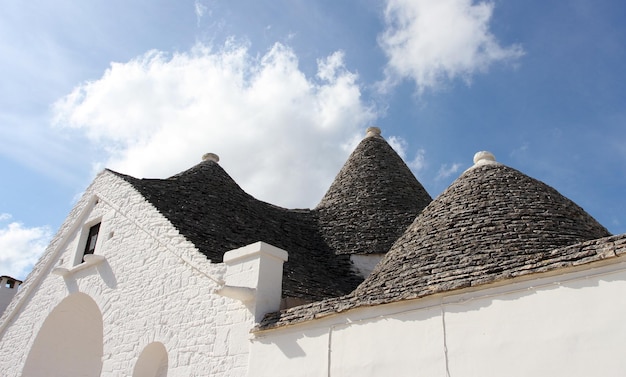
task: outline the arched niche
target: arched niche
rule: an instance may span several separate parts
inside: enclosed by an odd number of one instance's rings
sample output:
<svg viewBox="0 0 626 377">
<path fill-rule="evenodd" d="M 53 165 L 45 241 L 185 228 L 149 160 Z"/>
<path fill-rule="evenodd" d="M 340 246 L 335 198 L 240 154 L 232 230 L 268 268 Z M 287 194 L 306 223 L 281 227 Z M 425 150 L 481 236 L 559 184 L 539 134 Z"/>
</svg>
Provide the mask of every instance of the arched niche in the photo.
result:
<svg viewBox="0 0 626 377">
<path fill-rule="evenodd" d="M 73 376 L 95 377 L 99 376 L 102 368 L 103 342 L 103 328 L 102 315 L 96 303 L 87 294 L 77 293 L 69 296 L 56 306 L 46 319 L 38 333 L 26 360 L 22 376 L 27 377 L 46 376 L 50 377 Z"/>
<path fill-rule="evenodd" d="M 168 357 L 166 348 L 161 342 L 154 342 L 147 345 L 139 356 L 133 372 L 133 377 L 166 377 L 168 369 Z"/>
</svg>

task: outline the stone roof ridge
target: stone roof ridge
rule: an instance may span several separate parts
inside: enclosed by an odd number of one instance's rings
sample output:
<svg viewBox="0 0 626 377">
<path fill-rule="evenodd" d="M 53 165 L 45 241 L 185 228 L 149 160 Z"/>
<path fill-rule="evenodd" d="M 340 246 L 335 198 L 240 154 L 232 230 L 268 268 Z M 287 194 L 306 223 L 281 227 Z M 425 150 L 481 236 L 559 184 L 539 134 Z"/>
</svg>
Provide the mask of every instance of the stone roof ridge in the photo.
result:
<svg viewBox="0 0 626 377">
<path fill-rule="evenodd" d="M 382 136 L 379 127 L 371 127 L 366 130 L 366 135 L 349 157 L 324 196 L 315 209 L 318 213 L 322 233 L 329 245 L 339 254 L 362 254 L 385 253 L 417 215 L 432 199 L 402 159 L 393 149 Z"/>
<path fill-rule="evenodd" d="M 496 161 L 492 154 L 480 151 L 473 167 L 467 170 L 440 195 L 427 206 L 394 244 L 385 257 L 372 273 L 355 291 L 358 296 L 375 297 L 389 294 L 390 290 L 399 297 L 436 285 L 447 284 L 453 287 L 479 275 L 487 279 L 491 274 L 501 274 L 503 270 L 513 273 L 522 266 L 544 258 L 549 251 L 582 242 L 609 236 L 609 232 L 583 209 L 548 185 Z"/>
</svg>

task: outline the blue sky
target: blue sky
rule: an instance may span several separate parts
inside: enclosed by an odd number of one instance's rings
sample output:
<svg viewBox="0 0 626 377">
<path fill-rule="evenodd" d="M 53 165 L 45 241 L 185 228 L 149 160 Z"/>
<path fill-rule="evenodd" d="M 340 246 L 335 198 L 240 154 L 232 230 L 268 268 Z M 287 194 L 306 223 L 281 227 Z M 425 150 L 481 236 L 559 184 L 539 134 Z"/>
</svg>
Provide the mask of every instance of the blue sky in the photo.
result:
<svg viewBox="0 0 626 377">
<path fill-rule="evenodd" d="M 367 127 L 378 125 L 434 198 L 468 167 L 476 150 L 491 150 L 498 160 L 549 184 L 573 200 L 616 234 L 626 232 L 626 69 L 626 2 L 605 0 L 535 1 L 408 0 L 274 1 L 163 0 L 159 1 L 4 1 L 0 13 L 0 186 L 0 273 L 24 278 L 83 190 L 104 166 L 139 177 L 167 177 L 194 165 L 206 151 L 221 156 L 221 164 L 251 195 L 285 207 L 314 207 Z"/>
</svg>

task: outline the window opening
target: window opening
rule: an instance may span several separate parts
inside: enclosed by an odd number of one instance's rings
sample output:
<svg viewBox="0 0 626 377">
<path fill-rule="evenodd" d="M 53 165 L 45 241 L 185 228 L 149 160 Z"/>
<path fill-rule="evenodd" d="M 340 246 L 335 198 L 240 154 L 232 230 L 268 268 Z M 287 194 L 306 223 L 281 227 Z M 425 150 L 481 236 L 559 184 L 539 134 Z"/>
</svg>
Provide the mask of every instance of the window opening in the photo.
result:
<svg viewBox="0 0 626 377">
<path fill-rule="evenodd" d="M 83 255 L 83 257 L 82 261 L 84 262 L 84 255 L 93 254 L 94 254 L 95 249 L 98 236 L 101 223 L 98 223 L 90 227 L 88 236 Z"/>
</svg>

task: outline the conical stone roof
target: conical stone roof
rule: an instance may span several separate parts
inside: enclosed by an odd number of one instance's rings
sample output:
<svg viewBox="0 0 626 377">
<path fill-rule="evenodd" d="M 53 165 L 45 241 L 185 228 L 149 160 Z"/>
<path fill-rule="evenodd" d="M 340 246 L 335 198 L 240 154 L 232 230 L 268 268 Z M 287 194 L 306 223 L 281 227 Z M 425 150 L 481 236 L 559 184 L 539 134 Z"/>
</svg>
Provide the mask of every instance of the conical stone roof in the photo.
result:
<svg viewBox="0 0 626 377">
<path fill-rule="evenodd" d="M 585 241 L 609 236 L 609 232 L 581 208 L 549 186 L 514 169 L 495 162 L 492 155 L 485 153 L 479 155 L 474 166 L 463 174 L 444 192 L 425 208 L 401 237 L 394 244 L 386 256 L 372 273 L 352 294 L 366 301 L 388 302 L 400 299 L 421 297 L 433 293 L 476 285 L 518 275 L 521 270 L 529 269 L 545 259 L 550 259 L 552 250 Z"/>
<path fill-rule="evenodd" d="M 382 137 L 378 128 L 370 127 L 366 136 L 353 152 L 336 177 L 331 186 L 317 207 L 322 235 L 331 248 L 338 254 L 360 254 L 385 253 L 395 241 L 411 223 L 417 215 L 432 199 L 401 158 Z"/>
<path fill-rule="evenodd" d="M 283 267 L 283 296 L 303 299 L 308 301 L 343 295 L 353 290 L 362 280 L 352 272 L 349 257 L 336 255 L 328 246 L 319 233 L 317 219 L 313 211 L 281 208 L 258 200 L 245 192 L 220 166 L 215 155 L 207 154 L 204 161 L 188 170 L 167 179 L 140 179 L 113 172 L 128 182 L 177 228 L 179 232 L 195 245 L 201 253 L 214 262 L 222 262 L 225 252 L 259 241 L 264 241 L 289 252 L 289 259 Z"/>
</svg>

